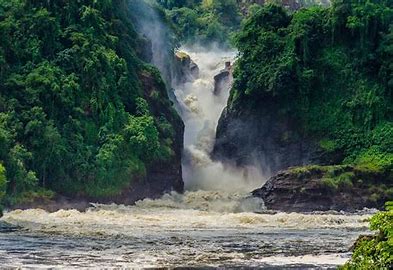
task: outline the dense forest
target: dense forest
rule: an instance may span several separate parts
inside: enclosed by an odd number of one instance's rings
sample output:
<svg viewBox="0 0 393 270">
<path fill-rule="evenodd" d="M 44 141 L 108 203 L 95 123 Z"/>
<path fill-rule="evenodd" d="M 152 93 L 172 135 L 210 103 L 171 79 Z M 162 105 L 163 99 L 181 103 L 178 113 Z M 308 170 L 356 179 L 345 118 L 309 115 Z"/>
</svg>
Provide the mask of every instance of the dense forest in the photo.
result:
<svg viewBox="0 0 393 270">
<path fill-rule="evenodd" d="M 157 0 L 166 11 L 168 17 L 175 26 L 177 34 L 183 42 L 191 44 L 198 43 L 203 44 L 216 42 L 218 45 L 225 46 L 229 46 L 231 34 L 239 28 L 242 16 L 240 7 L 236 0 L 212 0 L 208 1 L 194 0 Z"/>
<path fill-rule="evenodd" d="M 335 165 L 343 164 L 355 166 L 355 170 L 364 175 L 375 173 L 379 177 L 370 180 L 387 184 L 387 196 L 393 196 L 391 185 L 393 178 L 393 95 L 392 64 L 393 60 L 392 39 L 393 4 L 389 1 L 334 1 L 330 8 L 313 7 L 290 13 L 278 5 L 267 5 L 253 13 L 244 23 L 240 32 L 236 37 L 236 46 L 240 52 L 234 74 L 235 79 L 227 109 L 229 117 L 241 114 L 259 116 L 261 120 L 268 114 L 274 116 L 277 121 L 283 120 L 294 124 L 281 135 L 280 142 L 284 147 L 292 141 L 317 141 L 320 164 Z M 329 178 L 326 184 L 333 186 L 350 184 L 356 177 L 351 174 L 339 179 Z"/>
<path fill-rule="evenodd" d="M 51 1 L 5 0 L 0 3 L 0 200 L 10 204 L 37 196 L 53 196 L 52 190 L 67 195 L 98 198 L 117 194 L 132 182 L 145 177 L 149 166 L 156 162 L 171 160 L 175 154 L 175 141 L 176 131 L 172 124 L 181 122 L 172 108 L 163 82 L 157 70 L 142 60 L 149 52 L 146 40 L 137 34 L 132 20 L 130 14 L 128 1 Z M 143 85 L 147 81 L 151 89 Z"/>
<path fill-rule="evenodd" d="M 262 3 L 272 3 L 278 5 L 284 5 L 288 10 L 293 11 L 302 7 L 315 6 L 325 6 L 330 2 L 326 0 L 257 0 L 156 0 L 164 9 L 169 19 L 175 27 L 177 35 L 182 42 L 188 44 L 212 44 L 223 47 L 231 47 L 233 43 L 234 34 L 239 30 L 242 20 L 248 15 L 252 13 L 259 8 Z"/>
</svg>

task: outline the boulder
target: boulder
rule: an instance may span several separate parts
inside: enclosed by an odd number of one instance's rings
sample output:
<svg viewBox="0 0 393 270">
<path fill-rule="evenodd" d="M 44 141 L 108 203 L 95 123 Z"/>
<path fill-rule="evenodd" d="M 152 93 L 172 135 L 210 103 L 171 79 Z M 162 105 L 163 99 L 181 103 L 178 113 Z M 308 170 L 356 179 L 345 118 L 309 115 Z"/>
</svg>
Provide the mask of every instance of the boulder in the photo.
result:
<svg viewBox="0 0 393 270">
<path fill-rule="evenodd" d="M 187 53 L 181 51 L 177 51 L 175 55 L 175 59 L 174 76 L 174 83 L 175 85 L 193 81 L 199 77 L 199 68 L 198 66 L 191 58 Z"/>
<path fill-rule="evenodd" d="M 255 190 L 252 194 L 257 197 L 262 198 L 267 209 L 280 211 L 293 212 L 329 211 L 330 210 L 351 212 L 368 208 L 382 208 L 384 203 L 391 195 L 388 187 L 389 183 L 382 181 L 377 185 L 374 183 L 367 183 L 367 178 L 371 179 L 376 178 L 381 179 L 382 175 L 371 175 L 350 166 L 307 166 L 303 167 L 291 168 L 285 171 L 282 171 L 269 179 L 262 188 Z"/>
</svg>

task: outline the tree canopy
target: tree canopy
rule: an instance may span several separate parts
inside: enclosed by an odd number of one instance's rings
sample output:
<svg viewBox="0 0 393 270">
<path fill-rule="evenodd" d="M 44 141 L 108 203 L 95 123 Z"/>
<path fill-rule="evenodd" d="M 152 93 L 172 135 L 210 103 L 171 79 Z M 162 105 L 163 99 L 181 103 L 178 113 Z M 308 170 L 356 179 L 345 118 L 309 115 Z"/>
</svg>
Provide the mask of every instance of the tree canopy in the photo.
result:
<svg viewBox="0 0 393 270">
<path fill-rule="evenodd" d="M 393 55 L 392 47 L 393 15 L 393 5 L 392 1 L 368 0 L 336 0 L 330 8 L 312 7 L 291 13 L 279 6 L 272 4 L 257 9 L 244 23 L 235 40 L 240 53 L 235 72 L 235 80 L 228 109 L 235 110 L 241 108 L 256 112 L 260 109 L 260 104 L 268 101 L 277 105 L 273 113 L 287 117 L 299 123 L 298 131 L 319 139 L 321 149 L 334 157 L 333 163 L 351 163 L 372 170 L 382 172 L 385 178 L 393 179 L 393 75 L 392 71 Z"/>
<path fill-rule="evenodd" d="M 149 165 L 154 161 L 168 159 L 173 154 L 172 147 L 174 132 L 164 113 L 151 113 L 152 102 L 163 104 L 170 109 L 171 105 L 166 94 L 165 86 L 155 69 L 142 61 L 146 48 L 146 43 L 135 31 L 127 9 L 127 1 L 94 1 L 0 0 L 0 163 L 0 197 L 2 197 L 4 184 L 3 175 L 7 176 L 7 198 L 16 197 L 25 192 L 47 188 L 74 196 L 81 195 L 95 197 L 113 195 L 132 182 L 143 178 Z M 155 87 L 155 96 L 150 97 L 146 94 L 141 77 L 148 78 Z"/>
</svg>

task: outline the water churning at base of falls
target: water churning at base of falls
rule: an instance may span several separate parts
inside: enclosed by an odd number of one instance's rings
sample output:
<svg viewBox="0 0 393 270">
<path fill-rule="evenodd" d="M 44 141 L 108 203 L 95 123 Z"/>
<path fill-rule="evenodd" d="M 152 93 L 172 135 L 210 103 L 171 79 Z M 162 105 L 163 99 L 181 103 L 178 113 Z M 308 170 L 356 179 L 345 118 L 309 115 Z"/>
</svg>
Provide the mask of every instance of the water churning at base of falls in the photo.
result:
<svg viewBox="0 0 393 270">
<path fill-rule="evenodd" d="M 337 213 L 273 213 L 265 211 L 262 200 L 248 196 L 248 192 L 262 184 L 264 179 L 256 169 L 249 168 L 241 169 L 229 168 L 218 162 L 212 161 L 209 155 L 213 146 L 217 122 L 229 96 L 229 87 L 218 94 L 213 93 L 213 78 L 224 66 L 225 62 L 234 60 L 235 52 L 196 50 L 187 49 L 187 52 L 200 68 L 199 77 L 176 87 L 176 96 L 185 126 L 184 177 L 187 191 L 183 194 L 170 193 L 157 200 L 145 199 L 132 206 L 112 205 L 95 205 L 86 211 L 66 210 L 50 213 L 39 209 L 8 211 L 0 221 L 0 267 L 77 269 L 128 268 L 205 268 L 320 269 L 332 269 L 348 260 L 350 247 L 360 234 L 367 233 L 369 212 L 360 212 L 355 214 Z"/>
<path fill-rule="evenodd" d="M 199 191 L 187 192 L 182 196 L 178 194 L 167 195 L 158 200 L 142 200 L 134 206 L 108 205 L 97 205 L 84 212 L 73 210 L 62 210 L 51 214 L 39 209 L 8 212 L 1 220 L 22 228 L 14 231 L 0 232 L 0 265 L 6 267 L 79 269 L 84 268 L 173 268 L 180 267 L 205 269 L 211 267 L 233 268 L 290 269 L 331 269 L 345 262 L 350 256 L 348 250 L 359 235 L 367 232 L 367 224 L 368 213 L 349 214 L 325 213 L 302 214 L 294 213 L 259 214 L 251 212 L 242 212 L 234 203 L 242 197 L 225 196 L 221 192 Z"/>
</svg>

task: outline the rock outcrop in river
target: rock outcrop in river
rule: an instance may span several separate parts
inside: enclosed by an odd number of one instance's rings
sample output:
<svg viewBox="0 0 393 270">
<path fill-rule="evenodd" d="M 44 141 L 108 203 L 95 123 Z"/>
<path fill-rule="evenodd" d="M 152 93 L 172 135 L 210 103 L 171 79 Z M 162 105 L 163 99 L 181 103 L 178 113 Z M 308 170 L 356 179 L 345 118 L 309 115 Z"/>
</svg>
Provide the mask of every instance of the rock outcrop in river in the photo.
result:
<svg viewBox="0 0 393 270">
<path fill-rule="evenodd" d="M 270 178 L 262 188 L 253 191 L 253 195 L 263 199 L 266 207 L 271 210 L 275 210 L 289 212 L 300 212 L 323 211 L 335 210 L 338 211 L 351 211 L 361 210 L 366 207 L 369 208 L 378 208 L 393 195 L 386 188 L 387 183 L 381 182 L 376 185 L 372 183 L 373 179 L 384 179 L 384 175 L 366 173 L 350 166 L 305 166 L 307 167 L 292 168 L 288 170 L 279 172 L 278 174 Z"/>
<path fill-rule="evenodd" d="M 180 51 L 179 51 L 175 53 L 174 68 L 173 76 L 174 84 L 178 85 L 183 83 L 195 81 L 194 80 L 199 77 L 199 68 L 198 66 L 191 58 L 187 53 Z"/>
</svg>

